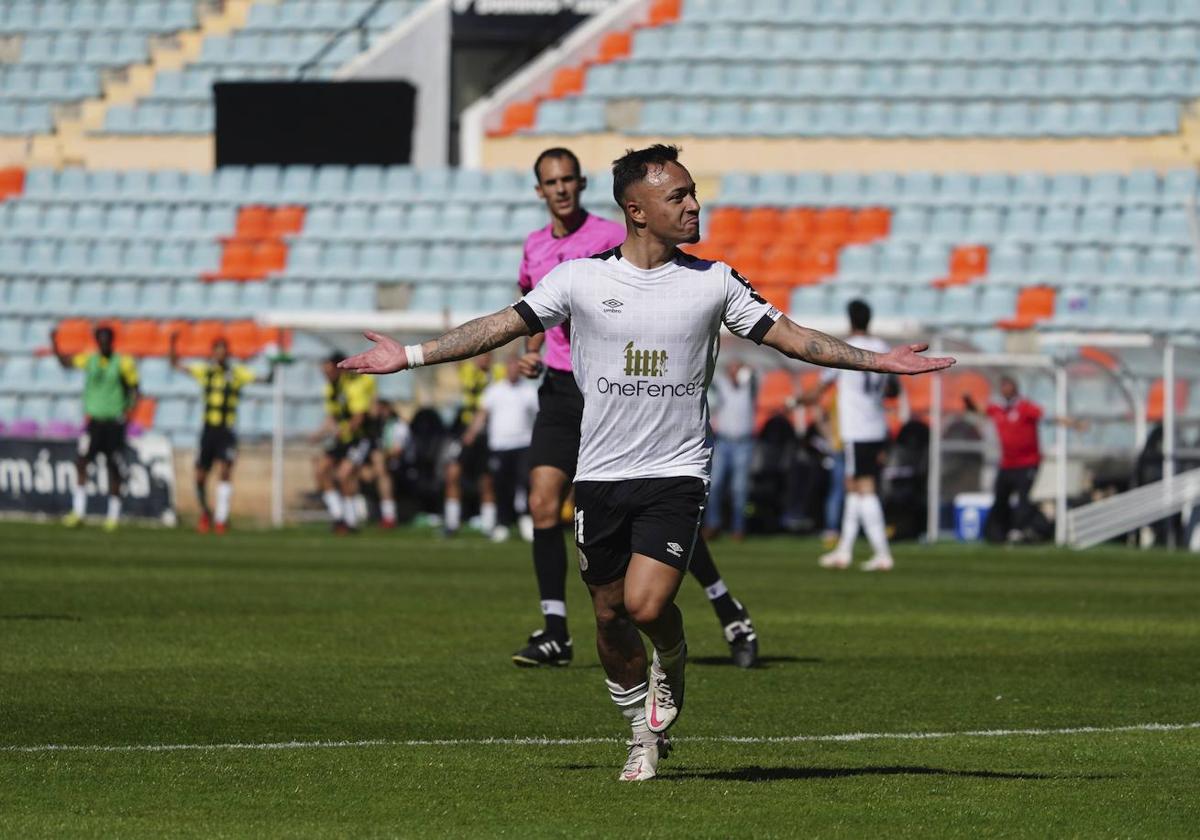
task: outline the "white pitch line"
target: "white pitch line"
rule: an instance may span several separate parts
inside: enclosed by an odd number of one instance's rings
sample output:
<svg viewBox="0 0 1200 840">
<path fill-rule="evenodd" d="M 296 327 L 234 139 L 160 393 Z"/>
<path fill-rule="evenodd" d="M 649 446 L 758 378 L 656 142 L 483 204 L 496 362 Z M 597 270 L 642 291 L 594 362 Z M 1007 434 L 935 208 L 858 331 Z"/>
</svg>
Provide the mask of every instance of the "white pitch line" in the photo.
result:
<svg viewBox="0 0 1200 840">
<path fill-rule="evenodd" d="M 621 739 L 594 737 L 580 738 L 500 737 L 489 738 L 385 740 L 297 741 L 258 743 L 100 745 L 47 744 L 43 745 L 0 745 L 0 752 L 9 753 L 80 752 L 95 753 L 214 751 L 239 750 L 253 751 L 387 747 L 459 746 L 565 746 L 618 743 Z M 1150 723 L 1116 726 L 1083 726 L 1064 728 L 1038 728 L 896 733 L 853 733 L 814 735 L 754 736 L 689 736 L 677 739 L 678 742 L 696 742 L 742 744 L 758 744 L 824 742 L 854 742 L 874 740 L 938 740 L 956 738 L 1042 737 L 1082 734 L 1103 734 L 1145 732 L 1171 732 L 1200 729 L 1200 722 L 1186 723 Z"/>
</svg>

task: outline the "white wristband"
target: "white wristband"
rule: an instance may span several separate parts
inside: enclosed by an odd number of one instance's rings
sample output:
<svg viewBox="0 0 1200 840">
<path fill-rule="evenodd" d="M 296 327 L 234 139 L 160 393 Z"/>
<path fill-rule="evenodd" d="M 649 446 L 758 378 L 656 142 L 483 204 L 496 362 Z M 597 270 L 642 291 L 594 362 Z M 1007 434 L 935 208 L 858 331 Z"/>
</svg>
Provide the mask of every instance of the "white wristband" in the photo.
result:
<svg viewBox="0 0 1200 840">
<path fill-rule="evenodd" d="M 407 369 L 412 369 L 420 367 L 424 365 L 423 347 L 419 344 L 405 346 L 405 352 L 408 360 Z"/>
</svg>

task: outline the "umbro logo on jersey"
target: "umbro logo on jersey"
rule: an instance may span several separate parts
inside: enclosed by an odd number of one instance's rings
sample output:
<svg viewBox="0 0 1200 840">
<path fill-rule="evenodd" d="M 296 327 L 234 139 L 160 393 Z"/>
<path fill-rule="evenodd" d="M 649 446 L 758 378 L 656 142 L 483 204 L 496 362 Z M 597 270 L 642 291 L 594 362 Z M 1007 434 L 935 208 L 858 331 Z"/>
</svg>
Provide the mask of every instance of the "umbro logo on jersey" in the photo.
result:
<svg viewBox="0 0 1200 840">
<path fill-rule="evenodd" d="M 625 304 L 621 301 L 613 297 L 602 302 L 604 313 L 610 313 L 621 314 L 621 307 Z"/>
<path fill-rule="evenodd" d="M 675 542 L 667 542 L 667 552 L 676 557 L 681 557 L 682 553 L 682 546 Z"/>
<path fill-rule="evenodd" d="M 666 375 L 666 366 L 668 355 L 666 350 L 641 350 L 635 349 L 632 340 L 625 346 L 625 365 L 624 372 L 626 376 L 647 376 L 660 377 Z"/>
</svg>

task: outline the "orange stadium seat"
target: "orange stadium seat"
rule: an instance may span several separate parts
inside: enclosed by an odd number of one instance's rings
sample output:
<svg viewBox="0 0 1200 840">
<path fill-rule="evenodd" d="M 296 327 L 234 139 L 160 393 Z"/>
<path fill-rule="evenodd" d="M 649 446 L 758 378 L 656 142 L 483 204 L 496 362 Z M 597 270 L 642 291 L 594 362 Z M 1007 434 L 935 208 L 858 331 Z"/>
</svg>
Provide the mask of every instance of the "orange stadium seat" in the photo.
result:
<svg viewBox="0 0 1200 840">
<path fill-rule="evenodd" d="M 499 131 L 500 135 L 510 134 L 525 129 L 532 128 L 535 122 L 537 104 L 536 100 L 531 100 L 512 103 L 506 107 L 503 115 L 501 127 Z"/>
<path fill-rule="evenodd" d="M 24 189 L 25 171 L 22 167 L 0 168 L 0 201 L 22 193 Z"/>
<path fill-rule="evenodd" d="M 797 284 L 814 284 L 837 271 L 837 256 L 838 250 L 835 246 L 827 245 L 814 245 L 805 249 L 799 265 L 799 273 L 797 279 Z"/>
<path fill-rule="evenodd" d="M 262 205 L 247 205 L 239 209 L 236 222 L 235 237 L 243 239 L 254 239 L 271 235 L 272 208 Z"/>
<path fill-rule="evenodd" d="M 871 208 L 863 208 L 855 213 L 852 219 L 849 242 L 864 243 L 887 237 L 890 231 L 890 212 L 887 208 L 873 207 Z"/>
<path fill-rule="evenodd" d="M 121 333 L 121 339 L 118 345 L 118 350 L 139 357 L 167 355 L 169 349 L 169 334 L 164 331 L 160 323 L 152 320 L 134 320 L 126 323 Z"/>
<path fill-rule="evenodd" d="M 230 322 L 225 329 L 225 336 L 228 342 L 230 353 L 238 358 L 249 358 L 259 353 L 263 346 L 267 342 L 266 331 L 262 330 L 253 320 Z"/>
<path fill-rule="evenodd" d="M 221 265 L 218 271 L 203 274 L 203 279 L 210 280 L 225 279 L 240 280 L 249 279 L 255 276 L 255 240 L 235 238 L 225 241 L 222 253 Z"/>
<path fill-rule="evenodd" d="M 782 243 L 767 252 L 765 270 L 762 276 L 763 284 L 777 285 L 791 287 L 797 283 L 802 271 L 802 249 L 790 243 Z"/>
<path fill-rule="evenodd" d="M 616 60 L 625 58 L 630 55 L 632 47 L 632 33 L 628 31 L 609 32 L 602 40 L 597 59 L 598 63 L 606 63 Z"/>
<path fill-rule="evenodd" d="M 780 231 L 783 239 L 794 244 L 802 244 L 813 238 L 816 227 L 816 213 L 813 209 L 805 207 L 794 207 L 784 211 L 781 218 Z"/>
<path fill-rule="evenodd" d="M 586 70 L 586 66 L 563 67 L 556 71 L 551 82 L 550 98 L 560 98 L 581 93 L 583 89 Z"/>
<path fill-rule="evenodd" d="M 254 246 L 252 261 L 252 270 L 251 279 L 263 278 L 269 274 L 282 271 L 286 268 L 288 249 L 287 245 L 281 240 L 277 238 L 269 238 L 257 242 Z"/>
<path fill-rule="evenodd" d="M 297 205 L 275 207 L 270 215 L 267 235 L 278 237 L 297 234 L 303 230 L 306 214 L 306 207 Z"/>
<path fill-rule="evenodd" d="M 57 345 L 60 352 L 70 355 L 95 349 L 95 344 L 93 334 L 94 326 L 89 320 L 81 318 L 73 318 L 61 321 L 57 327 Z"/>
<path fill-rule="evenodd" d="M 1055 290 L 1050 287 L 1035 286 L 1022 289 L 1019 294 L 1014 318 L 1000 320 L 997 325 L 1001 328 L 1013 330 L 1028 329 L 1040 321 L 1048 318 L 1053 315 L 1055 303 Z"/>
<path fill-rule="evenodd" d="M 950 266 L 949 285 L 964 284 L 979 276 L 986 274 L 988 265 L 988 249 L 981 245 L 968 245 L 955 248 L 951 255 Z"/>
<path fill-rule="evenodd" d="M 202 321 L 187 325 L 179 334 L 177 349 L 180 356 L 189 357 L 206 357 L 211 353 L 213 342 L 224 334 L 224 325 L 217 321 Z"/>
<path fill-rule="evenodd" d="M 1153 422 L 1160 422 L 1164 419 L 1165 401 L 1165 379 L 1159 378 L 1153 382 L 1148 395 L 1147 404 L 1147 419 Z M 1175 404 L 1177 413 L 1185 411 L 1188 402 L 1189 390 L 1189 382 L 1177 378 L 1175 388 Z"/>
<path fill-rule="evenodd" d="M 142 396 L 138 401 L 131 416 L 132 422 L 146 429 L 153 427 L 156 412 L 157 402 L 155 398 Z"/>
<path fill-rule="evenodd" d="M 656 0 L 651 7 L 648 21 L 650 26 L 657 26 L 678 21 L 681 15 L 682 0 Z"/>
<path fill-rule="evenodd" d="M 725 207 L 716 209 L 709 213 L 708 232 L 708 238 L 724 242 L 735 241 L 741 232 L 743 224 L 743 213 L 740 208 Z"/>
<path fill-rule="evenodd" d="M 854 212 L 846 208 L 828 208 L 817 212 L 814 238 L 824 243 L 840 246 L 850 240 L 851 226 Z"/>
</svg>

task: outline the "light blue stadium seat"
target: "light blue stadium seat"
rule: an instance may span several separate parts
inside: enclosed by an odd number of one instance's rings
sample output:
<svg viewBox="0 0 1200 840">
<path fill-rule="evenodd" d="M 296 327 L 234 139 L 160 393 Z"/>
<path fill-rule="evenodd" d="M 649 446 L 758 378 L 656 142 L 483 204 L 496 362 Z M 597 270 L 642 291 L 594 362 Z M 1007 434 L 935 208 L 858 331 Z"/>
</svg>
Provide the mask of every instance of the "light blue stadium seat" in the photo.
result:
<svg viewBox="0 0 1200 840">
<path fill-rule="evenodd" d="M 306 284 L 296 281 L 284 281 L 272 284 L 271 307 L 278 310 L 291 311 L 304 310 L 308 308 Z"/>
<path fill-rule="evenodd" d="M 1088 326 L 1095 313 L 1095 294 L 1091 288 L 1080 286 L 1071 286 L 1060 289 L 1055 298 L 1055 309 L 1052 322 L 1057 326 L 1078 328 Z"/>
<path fill-rule="evenodd" d="M 136 307 L 139 312 L 150 317 L 164 317 L 172 311 L 172 302 L 173 284 L 169 281 L 159 280 L 146 282 L 139 285 L 137 296 Z"/>
<path fill-rule="evenodd" d="M 1127 215 L 1138 214 L 1139 225 L 1130 232 L 1129 237 L 1140 235 L 1144 237 L 1139 241 L 1148 241 L 1142 223 L 1147 216 L 1153 222 L 1153 237 L 1158 243 L 1181 245 L 1188 243 L 1192 235 L 1190 218 L 1183 208 L 1172 207 L 1166 208 L 1154 220 L 1154 213 L 1148 208 L 1134 208 L 1126 211 Z M 1123 229 L 1121 236 L 1125 237 Z"/>
<path fill-rule="evenodd" d="M 1197 185 L 1200 178 L 1195 169 L 1175 169 L 1169 171 L 1164 175 L 1161 186 L 1161 197 L 1164 202 L 1176 204 L 1183 203 L 1193 200 L 1197 192 Z"/>
<path fill-rule="evenodd" d="M 1143 274 L 1148 281 L 1159 283 L 1172 283 L 1180 274 L 1180 263 L 1179 252 L 1176 248 L 1159 246 L 1148 248 L 1143 263 Z"/>
<path fill-rule="evenodd" d="M 1136 328 L 1160 332 L 1165 331 L 1171 319 L 1174 297 L 1172 293 L 1164 289 L 1148 288 L 1139 290 L 1133 300 L 1132 317 L 1128 325 Z"/>
<path fill-rule="evenodd" d="M 958 206 L 940 208 L 934 212 L 930 222 L 930 235 L 932 239 L 950 243 L 961 242 L 966 236 L 967 219 L 966 212 Z"/>
<path fill-rule="evenodd" d="M 415 311 L 439 311 L 445 308 L 444 286 L 429 283 L 417 284 L 413 289 L 409 299 L 409 309 Z"/>
<path fill-rule="evenodd" d="M 1084 208 L 1079 220 L 1077 231 L 1079 238 L 1094 242 L 1105 242 L 1110 240 L 1115 236 L 1118 226 L 1117 207 L 1110 205 L 1102 205 L 1090 204 Z"/>
<path fill-rule="evenodd" d="M 1064 276 L 1074 279 L 1085 280 L 1094 280 L 1102 275 L 1103 269 L 1100 249 L 1093 246 L 1079 245 L 1067 250 L 1063 272 Z"/>
<path fill-rule="evenodd" d="M 891 237 L 898 240 L 902 239 L 919 240 L 925 237 L 929 231 L 929 214 L 925 206 L 904 206 L 896 209 L 892 214 L 890 231 Z"/>
<path fill-rule="evenodd" d="M 237 310 L 242 313 L 252 313 L 256 314 L 267 310 L 270 306 L 270 284 L 265 282 L 238 283 L 238 289 Z"/>
</svg>

